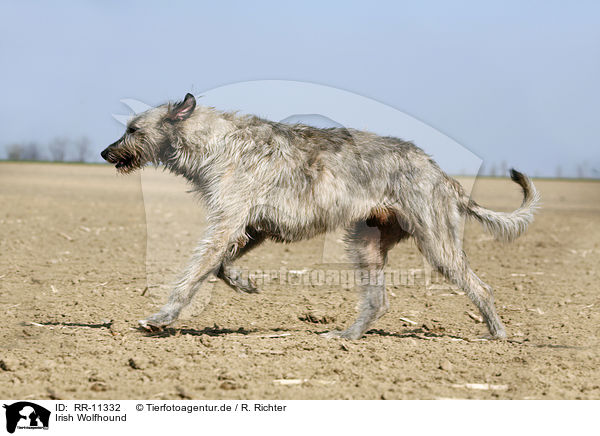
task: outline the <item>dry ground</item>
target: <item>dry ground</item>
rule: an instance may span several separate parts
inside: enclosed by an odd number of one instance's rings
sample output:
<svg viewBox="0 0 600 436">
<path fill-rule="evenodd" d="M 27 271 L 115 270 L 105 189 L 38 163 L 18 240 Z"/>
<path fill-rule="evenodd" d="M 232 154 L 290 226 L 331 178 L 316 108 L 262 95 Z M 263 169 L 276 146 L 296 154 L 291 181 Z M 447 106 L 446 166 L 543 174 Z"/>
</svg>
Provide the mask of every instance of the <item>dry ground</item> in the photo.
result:
<svg viewBox="0 0 600 436">
<path fill-rule="evenodd" d="M 154 336 L 137 329 L 137 321 L 156 310 L 166 297 L 169 282 L 173 281 L 203 229 L 203 215 L 183 181 L 151 168 L 133 176 L 117 176 L 109 166 L 0 163 L 0 311 L 3 321 L 0 331 L 0 398 L 115 399 L 219 398 L 316 399 L 424 399 L 446 398 L 555 399 L 600 399 L 600 286 L 598 282 L 600 254 L 600 182 L 535 181 L 543 199 L 543 208 L 526 235 L 511 245 L 494 242 L 473 222 L 465 228 L 465 250 L 476 272 L 495 288 L 498 308 L 510 336 L 509 341 L 479 341 L 486 328 L 467 313 L 475 310 L 465 297 L 437 282 L 425 284 L 422 259 L 412 242 L 404 243 L 391 252 L 389 269 L 401 272 L 406 283 L 389 284 L 391 311 L 360 341 L 326 340 L 317 333 L 346 326 L 355 316 L 356 294 L 346 286 L 301 282 L 315 270 L 332 271 L 344 269 L 336 235 L 292 245 L 265 244 L 239 262 L 250 270 L 294 270 L 292 283 L 266 278 L 261 295 L 238 295 L 218 281 L 207 284 L 194 305 L 173 328 Z M 512 210 L 520 204 L 520 190 L 507 179 L 482 179 L 475 182 L 474 196 L 480 204 L 498 210 Z"/>
</svg>

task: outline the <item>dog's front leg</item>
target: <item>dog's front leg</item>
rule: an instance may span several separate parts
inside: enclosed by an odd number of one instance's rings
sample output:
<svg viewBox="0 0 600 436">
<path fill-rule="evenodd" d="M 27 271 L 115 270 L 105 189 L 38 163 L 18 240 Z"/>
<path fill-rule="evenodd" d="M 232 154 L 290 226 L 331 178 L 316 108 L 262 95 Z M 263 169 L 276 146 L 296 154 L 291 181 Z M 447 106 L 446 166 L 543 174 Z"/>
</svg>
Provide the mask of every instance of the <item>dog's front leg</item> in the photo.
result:
<svg viewBox="0 0 600 436">
<path fill-rule="evenodd" d="M 195 250 L 191 261 L 176 284 L 166 304 L 156 313 L 143 320 L 139 321 L 141 326 L 149 330 L 159 330 L 175 321 L 183 308 L 189 304 L 205 279 L 212 273 L 216 273 L 222 264 L 229 246 L 236 233 L 230 226 L 219 226 L 210 229 Z"/>
</svg>

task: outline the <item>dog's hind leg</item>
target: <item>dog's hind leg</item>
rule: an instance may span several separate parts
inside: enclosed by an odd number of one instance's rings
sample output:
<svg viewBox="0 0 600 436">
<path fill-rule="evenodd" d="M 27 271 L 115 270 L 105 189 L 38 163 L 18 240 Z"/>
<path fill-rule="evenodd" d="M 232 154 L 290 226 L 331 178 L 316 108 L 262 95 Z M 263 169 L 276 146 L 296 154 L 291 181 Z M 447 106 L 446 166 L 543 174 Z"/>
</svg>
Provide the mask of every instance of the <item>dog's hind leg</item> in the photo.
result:
<svg viewBox="0 0 600 436">
<path fill-rule="evenodd" d="M 492 337 L 498 339 L 506 337 L 504 326 L 495 309 L 493 290 L 474 273 L 469 266 L 456 231 L 447 227 L 436 226 L 433 231 L 426 232 L 420 231 L 414 235 L 418 247 L 429 263 L 449 280 L 463 290 L 479 310 L 485 321 Z"/>
<path fill-rule="evenodd" d="M 232 262 L 244 255 L 254 248 L 261 244 L 266 238 L 265 234 L 249 227 L 246 231 L 248 238 L 243 246 L 238 246 L 236 250 L 226 257 L 223 261 L 217 273 L 217 277 L 221 279 L 234 290 L 241 293 L 258 293 L 260 291 L 248 276 L 245 280 L 242 276 L 241 270 L 233 265 Z"/>
<path fill-rule="evenodd" d="M 189 304 L 205 279 L 212 273 L 216 273 L 222 264 L 227 254 L 228 249 L 238 240 L 242 232 L 234 231 L 228 226 L 222 224 L 209 228 L 205 237 L 196 248 L 191 261 L 188 265 L 180 279 L 175 285 L 167 303 L 156 313 L 144 320 L 139 321 L 141 326 L 150 330 L 158 329 L 159 330 L 175 321 L 183 308 Z"/>
<path fill-rule="evenodd" d="M 375 321 L 388 311 L 389 305 L 386 293 L 383 267 L 386 263 L 388 250 L 398 241 L 408 236 L 401 228 L 393 215 L 382 216 L 374 217 L 362 222 L 356 223 L 347 231 L 346 239 L 348 252 L 358 272 L 360 290 L 362 295 L 359 316 L 349 328 L 343 331 L 333 331 L 325 333 L 324 337 L 340 337 L 348 339 L 359 339 Z"/>
</svg>

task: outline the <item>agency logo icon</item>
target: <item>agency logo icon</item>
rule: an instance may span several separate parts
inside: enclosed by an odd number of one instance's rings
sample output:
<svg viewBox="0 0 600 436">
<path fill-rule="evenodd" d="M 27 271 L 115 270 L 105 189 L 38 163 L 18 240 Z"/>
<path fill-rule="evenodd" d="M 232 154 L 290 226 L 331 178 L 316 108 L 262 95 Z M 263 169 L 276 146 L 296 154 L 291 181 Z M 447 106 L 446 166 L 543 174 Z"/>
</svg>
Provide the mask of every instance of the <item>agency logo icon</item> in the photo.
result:
<svg viewBox="0 0 600 436">
<path fill-rule="evenodd" d="M 31 402 L 21 401 L 23 402 L 17 402 L 10 405 L 4 405 L 6 416 L 6 428 L 9 433 L 14 433 L 16 429 L 43 429 L 48 430 L 51 412 L 43 407 Z"/>
</svg>

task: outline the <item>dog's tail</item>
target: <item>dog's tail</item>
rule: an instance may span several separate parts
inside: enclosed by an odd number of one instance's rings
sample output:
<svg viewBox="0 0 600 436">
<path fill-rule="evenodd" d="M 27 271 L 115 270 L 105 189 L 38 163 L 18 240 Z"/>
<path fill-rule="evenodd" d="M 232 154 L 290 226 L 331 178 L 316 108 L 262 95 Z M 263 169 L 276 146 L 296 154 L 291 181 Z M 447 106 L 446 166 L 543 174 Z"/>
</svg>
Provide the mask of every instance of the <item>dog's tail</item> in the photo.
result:
<svg viewBox="0 0 600 436">
<path fill-rule="evenodd" d="M 466 207 L 466 214 L 471 217 L 481 222 L 486 230 L 492 234 L 496 239 L 510 242 L 520 236 L 527 228 L 534 218 L 533 216 L 540 198 L 539 194 L 529 177 L 511 168 L 510 174 L 513 181 L 520 185 L 523 191 L 524 197 L 522 204 L 517 210 L 509 213 L 493 211 L 482 207 L 472 200 L 469 199 Z"/>
</svg>

